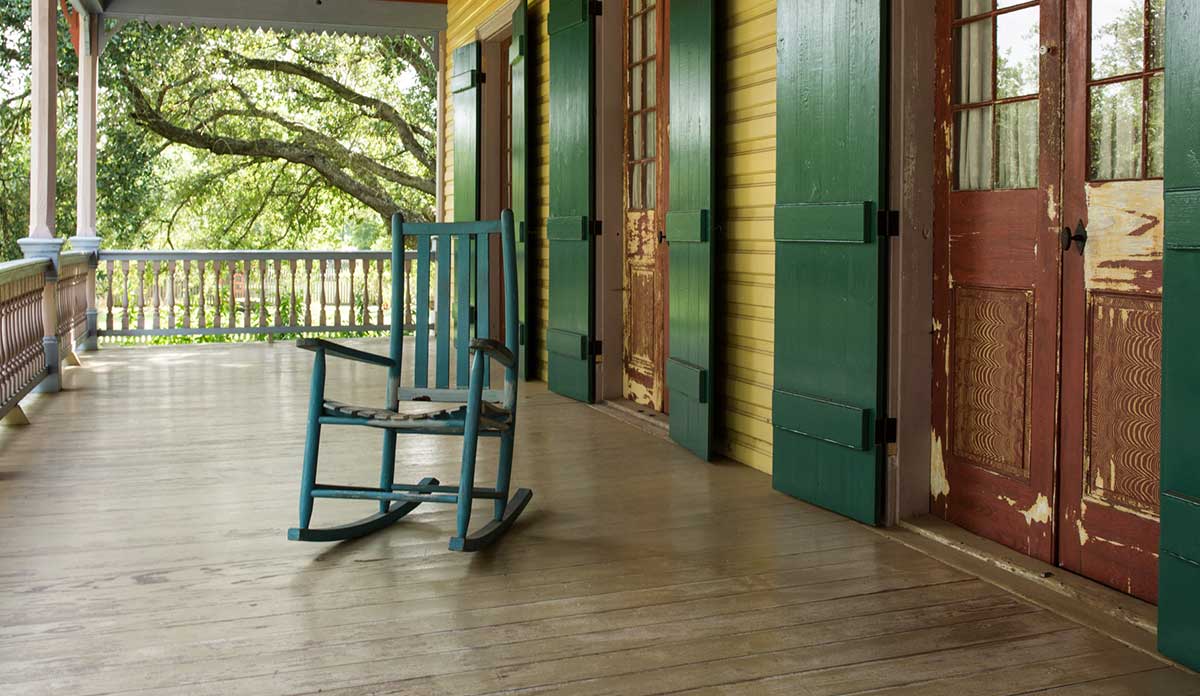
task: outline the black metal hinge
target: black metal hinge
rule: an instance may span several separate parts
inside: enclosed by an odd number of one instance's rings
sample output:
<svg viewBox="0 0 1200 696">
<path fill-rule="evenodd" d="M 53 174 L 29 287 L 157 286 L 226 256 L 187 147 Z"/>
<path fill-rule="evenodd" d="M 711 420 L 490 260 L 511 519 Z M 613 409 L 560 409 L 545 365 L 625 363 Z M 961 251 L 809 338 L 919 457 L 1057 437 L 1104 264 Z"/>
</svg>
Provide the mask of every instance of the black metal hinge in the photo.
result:
<svg viewBox="0 0 1200 696">
<path fill-rule="evenodd" d="M 594 340 L 592 343 L 592 357 L 602 356 L 602 340 Z"/>
<path fill-rule="evenodd" d="M 877 224 L 879 237 L 896 237 L 900 236 L 900 216 L 898 210 L 885 210 L 878 211 L 878 219 Z"/>
<path fill-rule="evenodd" d="M 601 0 L 593 0 L 591 4 L 591 11 L 593 16 L 602 16 L 602 4 Z"/>
<path fill-rule="evenodd" d="M 898 432 L 898 419 L 893 417 L 878 419 L 876 427 L 876 439 L 878 444 L 893 444 L 897 442 Z"/>
<path fill-rule="evenodd" d="M 601 220 L 591 220 L 591 232 L 594 237 L 602 236 L 603 231 L 603 225 Z"/>
</svg>

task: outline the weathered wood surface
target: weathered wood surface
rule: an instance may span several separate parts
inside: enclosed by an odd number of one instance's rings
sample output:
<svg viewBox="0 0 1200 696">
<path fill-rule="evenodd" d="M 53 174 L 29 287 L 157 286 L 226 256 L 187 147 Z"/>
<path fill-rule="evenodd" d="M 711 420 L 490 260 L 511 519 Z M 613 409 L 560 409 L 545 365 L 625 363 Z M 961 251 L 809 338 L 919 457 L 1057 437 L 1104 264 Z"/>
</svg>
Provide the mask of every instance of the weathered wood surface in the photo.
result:
<svg viewBox="0 0 1200 696">
<path fill-rule="evenodd" d="M 714 692 L 842 694 L 875 688 L 898 694 L 1017 694 L 1048 688 L 1067 694 L 1200 694 L 1200 681 L 838 517 L 772 491 L 768 478 L 744 466 L 697 466 L 692 455 L 670 443 L 533 385 L 523 390 L 517 480 L 538 490 L 538 498 L 504 541 L 485 553 L 465 557 L 444 549 L 453 508 L 420 508 L 405 522 L 356 542 L 327 548 L 285 542 L 281 531 L 294 520 L 295 467 L 300 457 L 311 355 L 285 344 L 106 349 L 66 375 L 66 391 L 30 402 L 33 426 L 0 431 L 0 679 L 5 694 L 254 694 L 483 693 L 525 688 L 538 692 L 631 694 L 696 689 Z M 324 470 L 359 478 L 377 471 L 377 433 L 329 427 Z M 401 441 L 398 478 L 457 475 L 458 439 L 409 436 Z M 330 361 L 330 397 L 375 404 L 380 367 Z M 317 510 L 317 524 L 352 518 L 375 503 L 328 500 Z M 479 461 L 490 462 L 495 441 L 486 441 Z"/>
</svg>

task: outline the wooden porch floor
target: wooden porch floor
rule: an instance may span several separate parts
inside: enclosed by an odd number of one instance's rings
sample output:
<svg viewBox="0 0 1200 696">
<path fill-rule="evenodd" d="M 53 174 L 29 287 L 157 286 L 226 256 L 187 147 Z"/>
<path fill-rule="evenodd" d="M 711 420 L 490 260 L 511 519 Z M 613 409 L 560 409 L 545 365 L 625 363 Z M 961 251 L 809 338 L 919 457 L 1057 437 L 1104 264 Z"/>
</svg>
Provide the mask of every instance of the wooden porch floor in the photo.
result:
<svg viewBox="0 0 1200 696">
<path fill-rule="evenodd" d="M 0 693 L 45 694 L 477 694 L 512 691 L 572 694 L 728 693 L 849 694 L 1200 694 L 1200 680 L 911 550 L 862 526 L 771 491 L 769 478 L 744 466 L 703 464 L 668 442 L 534 385 L 524 389 L 514 482 L 536 491 L 531 506 L 509 535 L 490 551 L 469 556 L 446 551 L 453 513 L 447 506 L 419 510 L 410 520 L 364 540 L 333 546 L 286 542 L 283 533 L 294 521 L 310 355 L 283 344 L 103 350 L 67 374 L 68 393 L 37 399 L 27 411 L 34 425 L 0 431 Z M 321 479 L 370 482 L 376 476 L 378 437 L 346 429 L 328 429 Z M 458 443 L 454 439 L 402 438 L 399 478 L 457 478 Z M 331 361 L 331 396 L 379 401 L 380 371 Z M 368 503 L 318 501 L 316 524 L 357 518 Z M 490 446 L 479 459 L 495 468 Z"/>
</svg>

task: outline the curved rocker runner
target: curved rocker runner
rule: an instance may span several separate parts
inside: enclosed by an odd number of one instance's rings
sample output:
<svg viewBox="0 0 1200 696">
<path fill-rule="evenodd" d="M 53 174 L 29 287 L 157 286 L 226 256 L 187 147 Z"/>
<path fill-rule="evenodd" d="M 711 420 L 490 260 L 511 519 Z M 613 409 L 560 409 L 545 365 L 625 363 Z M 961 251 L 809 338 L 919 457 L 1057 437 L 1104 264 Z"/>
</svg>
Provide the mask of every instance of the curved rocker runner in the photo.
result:
<svg viewBox="0 0 1200 696">
<path fill-rule="evenodd" d="M 515 429 L 519 358 L 515 240 L 512 212 L 505 210 L 498 221 L 406 224 L 398 213 L 392 219 L 392 283 L 390 352 L 386 357 L 321 339 L 299 339 L 296 346 L 315 352 L 301 484 L 299 526 L 288 531 L 290 541 L 337 541 L 363 536 L 395 523 L 424 502 L 457 505 L 456 534 L 449 542 L 450 550 L 473 551 L 486 547 L 510 528 L 532 498 L 532 491 L 522 488 L 509 495 Z M 383 453 L 378 487 L 329 485 L 316 482 L 321 429 L 328 424 L 383 429 Z M 394 483 L 397 436 L 406 434 L 462 436 L 461 483 L 446 486 L 430 476 L 413 485 Z M 387 368 L 387 390 L 385 407 L 356 406 L 325 398 L 326 361 L 329 356 Z M 502 270 L 488 268 L 488 253 L 472 253 L 474 248 L 486 249 L 491 235 L 500 235 L 503 264 L 505 343 L 482 337 L 470 340 L 472 324 L 476 335 L 487 334 L 489 274 Z M 405 239 L 416 241 L 416 336 L 412 387 L 400 387 L 403 360 L 404 292 L 407 286 L 404 260 Z M 378 512 L 355 522 L 325 529 L 309 528 L 314 502 L 318 497 L 377 501 Z M 477 447 L 480 436 L 500 438 L 498 474 L 494 488 L 474 486 Z M 430 364 L 430 285 L 434 240 L 438 239 L 434 388 L 429 388 Z M 468 532 L 474 499 L 495 500 L 493 518 L 473 533 Z M 492 360 L 504 367 L 504 390 L 488 390 Z M 472 319 L 458 322 L 453 349 L 449 318 L 452 302 L 457 303 L 458 316 Z M 451 356 L 456 363 L 455 388 L 450 385 Z M 473 281 L 476 294 L 474 307 L 470 302 Z"/>
</svg>

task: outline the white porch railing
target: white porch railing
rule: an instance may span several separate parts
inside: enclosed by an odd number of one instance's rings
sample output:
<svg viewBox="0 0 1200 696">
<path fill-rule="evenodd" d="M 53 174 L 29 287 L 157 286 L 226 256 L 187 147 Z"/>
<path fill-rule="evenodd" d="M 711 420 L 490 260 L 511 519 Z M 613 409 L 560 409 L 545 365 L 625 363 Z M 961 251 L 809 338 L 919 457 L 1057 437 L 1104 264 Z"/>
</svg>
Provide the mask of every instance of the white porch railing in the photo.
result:
<svg viewBox="0 0 1200 696">
<path fill-rule="evenodd" d="M 59 390 L 62 357 L 71 358 L 78 346 L 95 346 L 98 337 L 114 341 L 135 337 L 224 335 L 229 336 L 385 332 L 391 329 L 391 252 L 357 251 L 100 251 L 96 253 L 77 251 L 61 253 L 56 260 L 31 259 L 0 263 L 0 419 L 9 414 L 34 389 Z M 403 315 L 406 329 L 415 328 L 416 273 L 404 273 L 408 281 Z M 405 272 L 416 264 L 416 251 L 405 253 Z"/>
<path fill-rule="evenodd" d="M 96 299 L 99 337 L 305 334 L 347 332 L 382 332 L 390 329 L 392 267 L 390 252 L 360 251 L 100 251 Z M 404 314 L 406 329 L 415 326 L 414 287 L 406 293 Z M 406 253 L 405 265 L 416 263 L 416 251 Z M 406 276 L 415 284 L 415 273 Z"/>
</svg>

